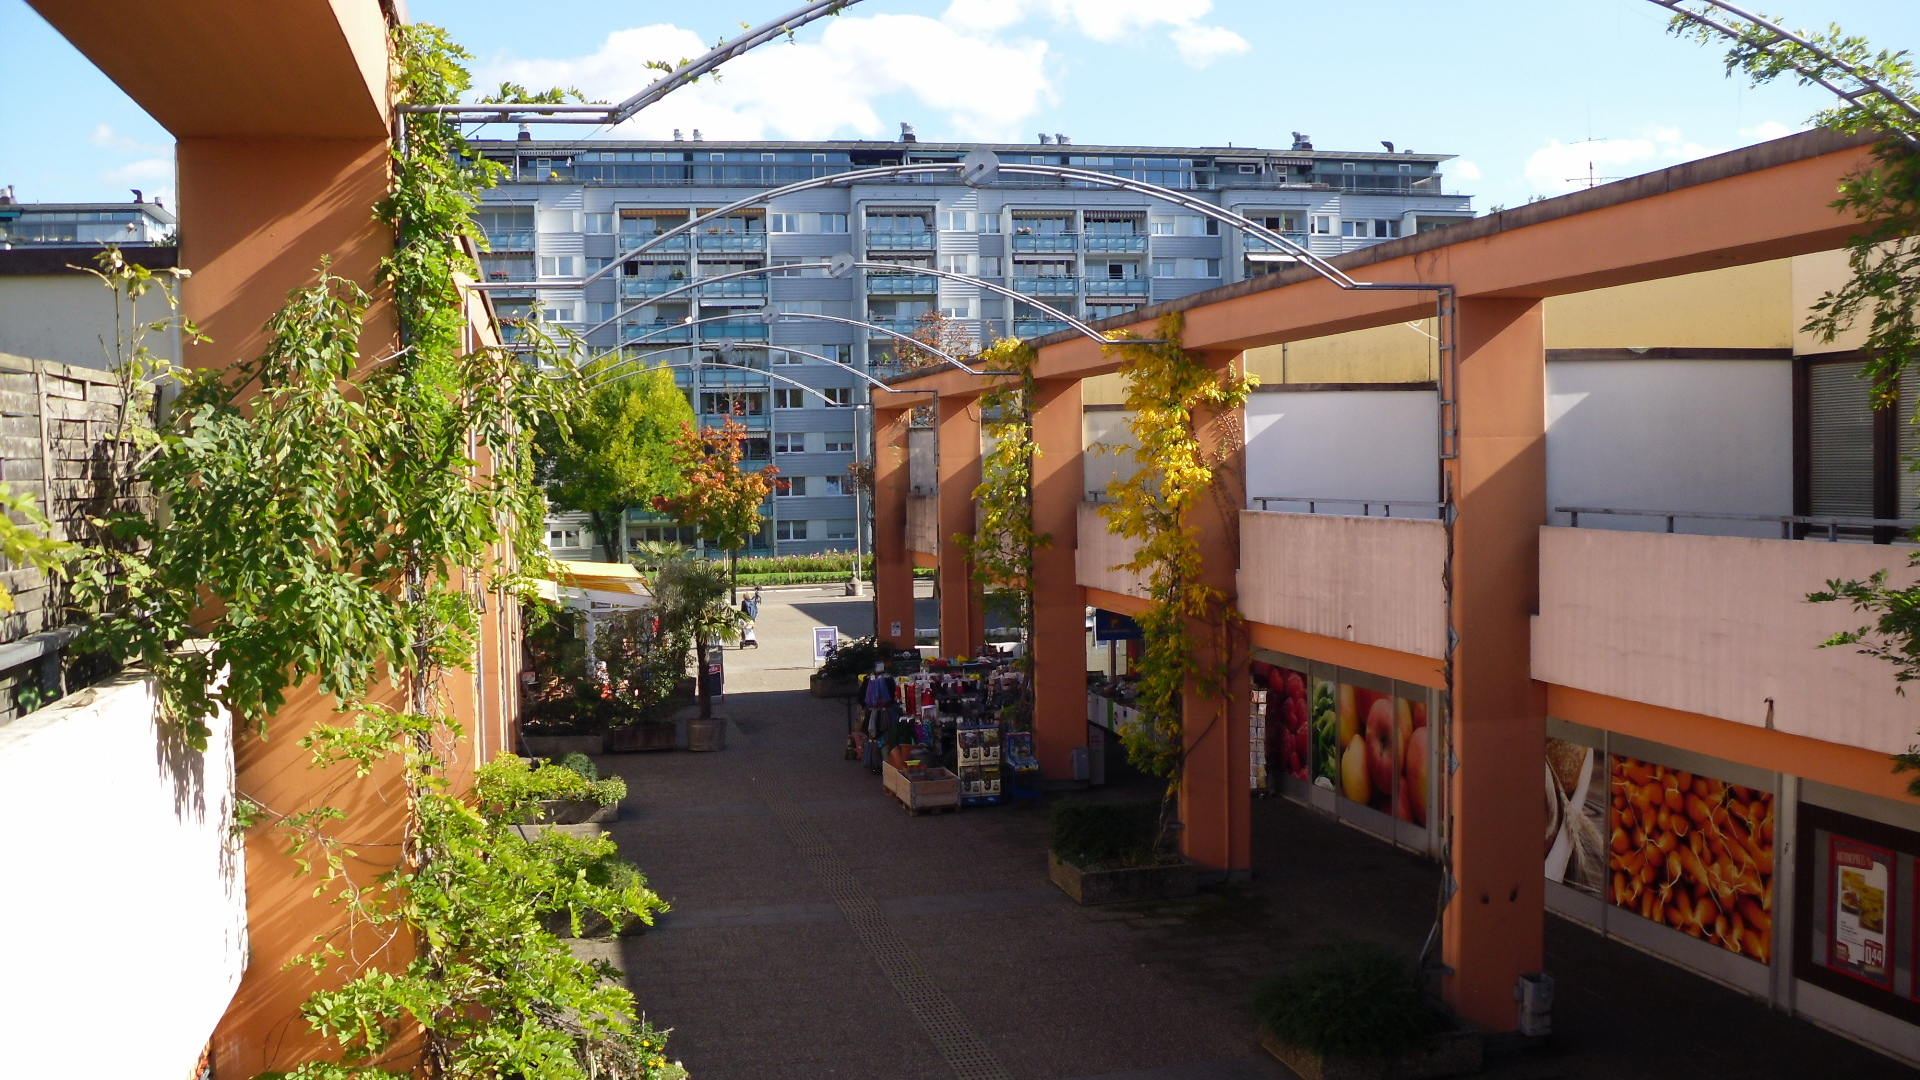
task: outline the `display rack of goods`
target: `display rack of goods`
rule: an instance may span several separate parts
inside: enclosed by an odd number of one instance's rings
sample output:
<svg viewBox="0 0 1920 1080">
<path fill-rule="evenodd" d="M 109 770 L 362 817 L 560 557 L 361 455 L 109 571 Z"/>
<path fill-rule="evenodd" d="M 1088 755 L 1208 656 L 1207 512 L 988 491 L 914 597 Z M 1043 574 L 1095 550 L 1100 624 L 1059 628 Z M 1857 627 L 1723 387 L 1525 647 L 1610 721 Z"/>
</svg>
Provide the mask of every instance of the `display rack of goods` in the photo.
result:
<svg viewBox="0 0 1920 1080">
<path fill-rule="evenodd" d="M 1000 731 L 996 725 L 961 726 L 956 733 L 956 755 L 960 781 L 960 795 L 967 805 L 998 803 L 1002 796 Z"/>
</svg>

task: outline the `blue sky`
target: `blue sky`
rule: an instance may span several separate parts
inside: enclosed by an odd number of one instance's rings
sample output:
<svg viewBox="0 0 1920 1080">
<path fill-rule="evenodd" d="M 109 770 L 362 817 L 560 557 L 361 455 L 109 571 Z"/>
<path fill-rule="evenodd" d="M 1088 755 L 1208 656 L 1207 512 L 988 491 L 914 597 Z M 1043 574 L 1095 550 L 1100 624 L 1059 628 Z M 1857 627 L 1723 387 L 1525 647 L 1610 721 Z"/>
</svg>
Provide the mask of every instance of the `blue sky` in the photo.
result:
<svg viewBox="0 0 1920 1080">
<path fill-rule="evenodd" d="M 1664 13 L 1647 0 L 1380 0 L 1354 5 L 1253 0 L 868 0 L 727 67 L 720 82 L 682 90 L 619 132 L 636 138 L 701 127 L 708 138 L 891 138 L 905 120 L 925 139 L 1033 139 L 1037 132 L 1065 132 L 1078 143 L 1289 145 L 1292 130 L 1308 133 L 1320 149 L 1377 149 L 1382 139 L 1416 151 L 1457 154 L 1447 185 L 1475 196 L 1480 209 L 1583 186 L 1589 163 L 1600 178 L 1628 175 L 1797 130 L 1825 101 L 1824 92 L 1785 85 L 1754 89 L 1721 73 L 1719 51 L 1666 35 Z M 0 68 L 0 99 L 14 104 L 0 148 L 0 181 L 29 201 L 120 200 L 133 188 L 172 193 L 171 139 L 19 0 L 0 0 L 0 34 L 8 59 Z M 644 59 L 673 59 L 795 6 L 795 0 L 548 0 L 410 0 L 414 19 L 442 24 L 474 53 L 480 80 L 576 84 L 595 97 L 619 98 L 650 80 Z M 1771 9 L 1793 27 L 1836 22 L 1886 48 L 1920 47 L 1920 4 L 1912 0 L 1774 0 Z M 588 130 L 552 128 L 540 133 L 583 139 Z"/>
</svg>

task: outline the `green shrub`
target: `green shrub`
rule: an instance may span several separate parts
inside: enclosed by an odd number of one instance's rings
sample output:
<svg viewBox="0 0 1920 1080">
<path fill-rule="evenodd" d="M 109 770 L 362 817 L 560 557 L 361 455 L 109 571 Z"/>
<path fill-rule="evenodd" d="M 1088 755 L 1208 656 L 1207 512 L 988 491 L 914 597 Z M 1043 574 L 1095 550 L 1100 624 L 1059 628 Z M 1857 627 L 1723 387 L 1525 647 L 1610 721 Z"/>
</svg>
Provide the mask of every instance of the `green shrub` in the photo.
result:
<svg viewBox="0 0 1920 1080">
<path fill-rule="evenodd" d="M 599 780 L 598 769 L 594 762 L 584 753 L 572 752 L 562 757 L 557 763 L 561 767 L 572 771 L 590 782 Z"/>
<path fill-rule="evenodd" d="M 1156 801 L 1130 801 L 1120 802 L 1073 799 L 1056 803 L 1051 811 L 1049 848 L 1061 859 L 1083 867 L 1106 865 L 1135 865 L 1152 861 L 1155 855 L 1154 846 L 1160 823 L 1160 803 Z"/>
<path fill-rule="evenodd" d="M 1296 967 L 1257 986 L 1253 997 L 1257 1017 L 1276 1038 L 1319 1054 L 1361 1057 L 1394 1056 L 1419 1044 L 1448 1027 L 1442 1013 L 1423 995 L 1414 963 L 1395 950 L 1377 943 L 1352 941 L 1321 947 Z"/>
<path fill-rule="evenodd" d="M 524 759 L 511 755 L 504 755 L 476 770 L 473 792 L 476 803 L 486 811 L 533 821 L 542 801 L 592 801 L 601 806 L 617 804 L 627 793 L 626 783 L 621 778 L 591 779 L 572 768 L 556 765 L 530 766 Z"/>
<path fill-rule="evenodd" d="M 887 661 L 890 653 L 873 638 L 861 638 L 838 645 L 816 673 L 826 679 L 846 679 L 872 672 L 875 664 Z"/>
</svg>

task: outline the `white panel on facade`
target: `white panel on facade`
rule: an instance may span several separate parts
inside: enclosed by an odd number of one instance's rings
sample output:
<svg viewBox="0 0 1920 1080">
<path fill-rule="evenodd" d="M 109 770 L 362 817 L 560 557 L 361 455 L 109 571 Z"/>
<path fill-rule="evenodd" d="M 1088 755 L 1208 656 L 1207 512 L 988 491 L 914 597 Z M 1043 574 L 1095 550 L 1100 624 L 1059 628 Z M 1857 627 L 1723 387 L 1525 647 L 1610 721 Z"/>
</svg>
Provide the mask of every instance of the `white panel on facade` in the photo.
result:
<svg viewBox="0 0 1920 1080">
<path fill-rule="evenodd" d="M 1435 391 L 1367 391 L 1276 392 L 1251 394 L 1245 408 L 1248 496 L 1299 499 L 1397 501 L 1412 503 L 1438 502 L 1438 405 Z M 1362 506 L 1333 503 L 1317 508 L 1323 512 L 1362 513 Z M 1419 507 L 1395 508 L 1392 516 L 1423 516 Z M 1274 503 L 1272 510 L 1295 510 L 1306 507 Z"/>
<path fill-rule="evenodd" d="M 1792 362 L 1785 360 L 1603 360 L 1550 362 L 1547 366 L 1547 509 L 1564 506 L 1625 509 L 1779 515 L 1792 514 Z M 1779 536 L 1778 525 L 1679 519 L 1674 530 L 1722 535 Z M 1664 518 L 1582 517 L 1581 526 L 1664 531 Z M 1567 525 L 1568 515 L 1552 514 L 1547 521 Z"/>
</svg>

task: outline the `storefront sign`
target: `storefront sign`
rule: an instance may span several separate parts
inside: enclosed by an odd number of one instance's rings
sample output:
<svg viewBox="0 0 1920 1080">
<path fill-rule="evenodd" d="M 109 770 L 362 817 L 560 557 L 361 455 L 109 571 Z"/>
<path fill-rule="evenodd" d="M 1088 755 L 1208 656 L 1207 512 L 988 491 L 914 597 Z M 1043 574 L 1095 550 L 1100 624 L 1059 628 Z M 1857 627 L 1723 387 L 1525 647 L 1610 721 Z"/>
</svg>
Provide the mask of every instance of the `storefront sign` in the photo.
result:
<svg viewBox="0 0 1920 1080">
<path fill-rule="evenodd" d="M 1127 616 L 1101 609 L 1094 609 L 1094 636 L 1096 642 L 1141 640 L 1143 636 L 1141 629 L 1135 620 Z"/>
<path fill-rule="evenodd" d="M 817 626 L 812 629 L 815 656 L 816 662 L 824 662 L 838 646 L 838 628 L 831 626 Z"/>
<path fill-rule="evenodd" d="M 1832 900 L 1827 967 L 1884 989 L 1892 989 L 1893 973 L 1890 921 L 1894 903 L 1893 853 L 1888 850 L 1835 836 L 1829 842 L 1829 881 Z"/>
</svg>

